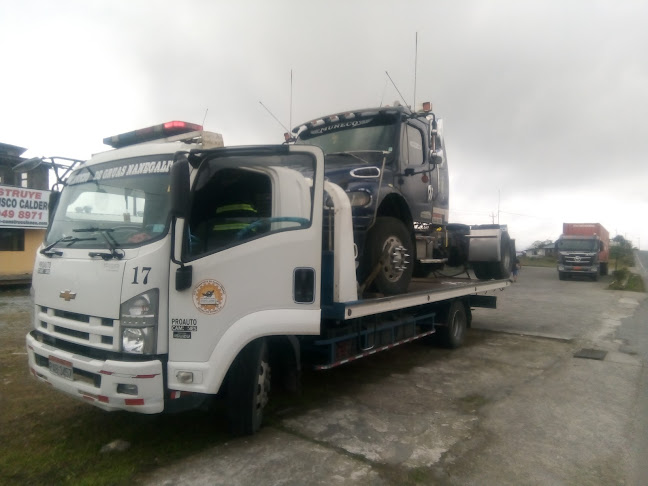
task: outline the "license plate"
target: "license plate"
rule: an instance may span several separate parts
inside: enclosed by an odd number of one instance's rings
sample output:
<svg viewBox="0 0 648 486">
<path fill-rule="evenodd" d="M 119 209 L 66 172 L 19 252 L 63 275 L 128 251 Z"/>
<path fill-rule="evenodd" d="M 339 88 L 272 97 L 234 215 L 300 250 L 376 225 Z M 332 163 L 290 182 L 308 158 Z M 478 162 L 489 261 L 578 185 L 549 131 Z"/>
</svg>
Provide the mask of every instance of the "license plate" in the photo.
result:
<svg viewBox="0 0 648 486">
<path fill-rule="evenodd" d="M 578 271 L 582 270 L 582 267 L 578 266 L 574 266 L 573 269 L 573 270 Z"/>
<path fill-rule="evenodd" d="M 68 380 L 73 380 L 73 368 L 72 363 L 50 355 L 49 360 L 49 369 L 52 374 L 56 375 Z"/>
</svg>

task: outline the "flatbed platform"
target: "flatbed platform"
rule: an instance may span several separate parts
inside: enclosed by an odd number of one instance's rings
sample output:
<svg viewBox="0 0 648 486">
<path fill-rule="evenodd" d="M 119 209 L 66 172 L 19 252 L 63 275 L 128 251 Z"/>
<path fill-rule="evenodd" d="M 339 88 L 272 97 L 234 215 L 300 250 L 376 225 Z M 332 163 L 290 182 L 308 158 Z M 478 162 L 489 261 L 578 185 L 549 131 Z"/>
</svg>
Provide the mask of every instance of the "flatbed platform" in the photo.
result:
<svg viewBox="0 0 648 486">
<path fill-rule="evenodd" d="M 469 278 L 445 277 L 441 278 L 428 278 L 412 279 L 407 293 L 391 296 L 379 296 L 362 299 L 356 301 L 336 303 L 322 306 L 322 314 L 323 318 L 343 320 L 351 319 L 433 303 L 469 295 L 485 293 L 503 289 L 511 285 L 511 280 L 480 280 Z"/>
</svg>

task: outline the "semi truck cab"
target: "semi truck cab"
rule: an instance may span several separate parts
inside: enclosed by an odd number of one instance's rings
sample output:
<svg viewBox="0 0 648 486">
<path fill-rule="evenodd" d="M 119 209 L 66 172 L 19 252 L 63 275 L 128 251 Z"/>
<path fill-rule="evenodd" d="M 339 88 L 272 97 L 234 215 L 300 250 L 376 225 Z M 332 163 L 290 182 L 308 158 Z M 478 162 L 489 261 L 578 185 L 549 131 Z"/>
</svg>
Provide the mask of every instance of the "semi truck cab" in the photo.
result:
<svg viewBox="0 0 648 486">
<path fill-rule="evenodd" d="M 507 278 L 510 274 L 512 247 L 508 233 L 498 225 L 476 226 L 449 223 L 449 176 L 442 121 L 432 112 L 430 103 L 424 103 L 419 111 L 412 111 L 407 107 L 399 105 L 350 111 L 326 116 L 298 125 L 287 139 L 298 145 L 311 144 L 320 147 L 325 155 L 325 175 L 328 180 L 338 185 L 348 194 L 352 207 L 354 240 L 358 250 L 358 280 L 362 291 L 369 289 L 387 295 L 405 293 L 413 276 L 423 277 L 446 266 L 459 267 L 471 263 L 477 277 L 485 280 Z"/>
</svg>

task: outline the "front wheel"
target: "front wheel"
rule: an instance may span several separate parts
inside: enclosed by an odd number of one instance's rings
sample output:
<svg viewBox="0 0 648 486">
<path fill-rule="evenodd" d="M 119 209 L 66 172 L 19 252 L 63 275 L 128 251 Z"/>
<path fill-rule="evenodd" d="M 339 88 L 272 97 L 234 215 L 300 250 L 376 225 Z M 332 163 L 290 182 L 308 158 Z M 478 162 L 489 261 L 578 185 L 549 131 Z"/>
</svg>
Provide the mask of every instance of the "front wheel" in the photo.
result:
<svg viewBox="0 0 648 486">
<path fill-rule="evenodd" d="M 393 295 L 406 292 L 412 277 L 413 265 L 415 258 L 412 239 L 408 230 L 400 220 L 390 217 L 379 217 L 368 233 L 367 237 L 365 279 L 377 271 L 373 282 L 377 291 L 387 295 Z"/>
<path fill-rule="evenodd" d="M 233 435 L 252 435 L 260 429 L 263 417 L 263 411 L 268 402 L 270 387 L 270 368 L 268 356 L 268 348 L 265 339 L 258 339 L 245 346 L 236 358 L 228 371 L 227 392 L 227 413 L 229 429 Z"/>
</svg>

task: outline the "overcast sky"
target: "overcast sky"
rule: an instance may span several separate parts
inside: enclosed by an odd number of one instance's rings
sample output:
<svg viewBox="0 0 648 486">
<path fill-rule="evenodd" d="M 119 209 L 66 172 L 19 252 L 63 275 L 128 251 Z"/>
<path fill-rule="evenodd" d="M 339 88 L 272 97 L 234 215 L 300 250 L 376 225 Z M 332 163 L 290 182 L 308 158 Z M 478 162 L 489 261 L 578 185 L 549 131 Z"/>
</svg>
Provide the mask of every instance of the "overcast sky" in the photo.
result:
<svg viewBox="0 0 648 486">
<path fill-rule="evenodd" d="M 337 0 L 318 1 L 117 1 L 2 1 L 0 16 L 1 88 L 0 141 L 28 148 L 25 156 L 66 156 L 84 159 L 107 148 L 101 144 L 104 137 L 176 119 L 205 124 L 206 129 L 223 133 L 226 145 L 282 143 L 284 130 L 258 102 L 262 101 L 286 127 L 335 111 L 390 104 L 401 98 L 385 74 L 386 70 L 409 105 L 429 100 L 444 123 L 451 178 L 451 221 L 467 223 L 505 222 L 521 250 L 537 240 L 557 239 L 565 222 L 596 222 L 648 249 L 648 27 L 648 1 L 544 0 L 477 1 Z M 415 82 L 415 52 L 418 56 Z"/>
</svg>

